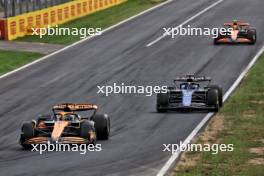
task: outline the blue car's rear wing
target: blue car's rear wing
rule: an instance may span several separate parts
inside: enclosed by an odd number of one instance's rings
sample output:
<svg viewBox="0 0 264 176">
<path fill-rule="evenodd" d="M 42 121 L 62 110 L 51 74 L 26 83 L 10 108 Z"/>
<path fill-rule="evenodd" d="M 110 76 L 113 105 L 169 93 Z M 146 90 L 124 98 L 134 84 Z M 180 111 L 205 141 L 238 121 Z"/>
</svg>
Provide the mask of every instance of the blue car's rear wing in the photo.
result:
<svg viewBox="0 0 264 176">
<path fill-rule="evenodd" d="M 200 76 L 189 75 L 182 77 L 178 77 L 174 79 L 174 82 L 206 82 L 206 81 L 210 82 L 211 80 L 211 78 L 210 77 Z"/>
</svg>

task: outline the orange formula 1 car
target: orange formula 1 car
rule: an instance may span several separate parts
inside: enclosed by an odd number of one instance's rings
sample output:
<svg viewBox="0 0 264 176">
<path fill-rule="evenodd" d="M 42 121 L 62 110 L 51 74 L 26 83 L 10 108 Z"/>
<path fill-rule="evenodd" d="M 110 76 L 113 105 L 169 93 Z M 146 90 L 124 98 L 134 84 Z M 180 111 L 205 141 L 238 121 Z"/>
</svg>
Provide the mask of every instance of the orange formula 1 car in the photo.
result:
<svg viewBox="0 0 264 176">
<path fill-rule="evenodd" d="M 60 104 L 53 106 L 53 115 L 42 115 L 36 120 L 32 120 L 31 122 L 25 123 L 22 126 L 20 138 L 19 142 L 25 149 L 29 149 L 33 146 L 30 144 L 44 144 L 49 142 L 52 143 L 80 144 L 95 144 L 97 139 L 107 140 L 109 138 L 110 130 L 110 120 L 107 114 L 100 115 L 96 114 L 97 110 L 97 106 L 92 104 L 78 104 L 66 103 L 64 104 Z M 85 117 L 81 117 L 81 113 L 85 113 L 86 115 Z M 90 114 L 86 112 L 90 110 Z"/>
<path fill-rule="evenodd" d="M 217 38 L 214 39 L 214 44 L 226 44 L 224 43 L 231 44 L 241 43 L 250 44 L 255 44 L 257 37 L 256 29 L 250 27 L 249 23 L 245 23 L 234 20 L 234 21 L 230 23 L 226 23 L 225 22 L 224 27 L 230 30 L 227 31 L 231 31 L 231 32 L 224 34 L 219 34 Z"/>
</svg>

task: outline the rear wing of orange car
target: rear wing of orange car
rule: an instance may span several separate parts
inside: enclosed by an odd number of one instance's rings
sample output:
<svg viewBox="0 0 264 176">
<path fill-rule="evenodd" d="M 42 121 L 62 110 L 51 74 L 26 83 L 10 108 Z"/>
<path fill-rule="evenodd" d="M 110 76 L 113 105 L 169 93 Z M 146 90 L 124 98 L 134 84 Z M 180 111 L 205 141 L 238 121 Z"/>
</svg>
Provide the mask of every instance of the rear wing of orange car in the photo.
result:
<svg viewBox="0 0 264 176">
<path fill-rule="evenodd" d="M 249 26 L 250 24 L 249 23 L 241 22 L 237 22 L 237 25 L 242 26 Z M 233 23 L 231 22 L 227 23 L 224 23 L 224 26 L 233 26 Z"/>
<path fill-rule="evenodd" d="M 56 111 L 73 112 L 88 111 L 92 110 L 93 112 L 92 116 L 90 117 L 85 117 L 81 119 L 90 119 L 95 116 L 96 113 L 98 108 L 97 106 L 93 104 L 81 103 L 61 103 L 63 104 L 58 104 L 53 106 L 52 110 L 55 115 L 56 113 Z"/>
<path fill-rule="evenodd" d="M 81 103 L 61 103 L 63 104 L 58 104 L 53 106 L 53 111 L 57 110 L 64 111 L 84 111 L 93 110 L 97 110 L 98 108 L 97 106 L 93 104 Z"/>
</svg>

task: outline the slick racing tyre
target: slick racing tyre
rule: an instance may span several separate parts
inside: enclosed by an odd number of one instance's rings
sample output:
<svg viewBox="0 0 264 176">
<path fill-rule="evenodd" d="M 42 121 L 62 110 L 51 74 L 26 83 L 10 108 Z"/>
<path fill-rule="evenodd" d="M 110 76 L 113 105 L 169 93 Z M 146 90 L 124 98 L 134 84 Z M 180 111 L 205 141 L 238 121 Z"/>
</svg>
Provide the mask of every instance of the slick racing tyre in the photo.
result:
<svg viewBox="0 0 264 176">
<path fill-rule="evenodd" d="M 166 109 L 169 105 L 169 98 L 168 93 L 158 93 L 157 95 L 157 99 L 156 106 L 157 112 L 164 112 L 168 111 Z"/>
<path fill-rule="evenodd" d="M 218 45 L 221 44 L 217 41 L 221 38 L 219 37 L 215 38 L 214 39 L 214 45 Z M 220 35 L 220 34 L 219 33 L 219 35 Z"/>
<path fill-rule="evenodd" d="M 248 38 L 251 42 L 249 43 L 252 45 L 256 43 L 257 38 L 257 34 L 256 29 L 252 29 L 248 30 Z"/>
<path fill-rule="evenodd" d="M 24 123 L 22 126 L 22 134 L 21 134 L 19 142 L 24 149 L 28 150 L 32 149 L 32 145 L 28 144 L 25 144 L 25 142 L 26 140 L 31 138 L 34 137 L 34 128 L 32 123 Z"/>
<path fill-rule="evenodd" d="M 215 89 L 209 89 L 207 92 L 207 105 L 211 107 L 213 106 L 214 107 L 213 111 L 216 112 L 220 111 L 219 110 L 219 103 L 218 96 L 219 98 L 218 91 Z"/>
<path fill-rule="evenodd" d="M 101 140 L 108 140 L 110 135 L 110 119 L 107 114 L 102 114 L 104 115 L 95 115 L 95 118 L 94 116 L 93 120 L 95 123 L 95 128 L 97 136 L 98 139 Z"/>
<path fill-rule="evenodd" d="M 209 88 L 212 89 L 216 89 L 218 91 L 218 95 L 219 107 L 222 107 L 223 105 L 223 91 L 221 87 L 217 85 L 210 85 Z"/>
<path fill-rule="evenodd" d="M 220 32 L 216 38 L 214 38 L 214 45 L 218 45 L 221 43 L 219 42 L 218 41 L 223 38 L 228 37 L 227 35 L 222 35 Z"/>
<path fill-rule="evenodd" d="M 33 123 L 24 123 L 22 126 L 23 137 L 26 139 L 29 139 L 34 137 L 34 128 L 32 124 Z"/>
</svg>

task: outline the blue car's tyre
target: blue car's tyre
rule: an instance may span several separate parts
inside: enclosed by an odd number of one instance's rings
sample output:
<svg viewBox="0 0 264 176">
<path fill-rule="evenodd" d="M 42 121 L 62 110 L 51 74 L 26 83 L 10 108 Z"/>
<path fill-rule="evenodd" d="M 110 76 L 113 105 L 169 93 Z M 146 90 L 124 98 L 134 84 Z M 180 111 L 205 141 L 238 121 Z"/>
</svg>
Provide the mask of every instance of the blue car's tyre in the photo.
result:
<svg viewBox="0 0 264 176">
<path fill-rule="evenodd" d="M 216 89 L 218 91 L 218 95 L 219 107 L 222 107 L 223 105 L 223 91 L 221 87 L 217 85 L 210 85 L 209 88 L 212 89 Z"/>
<path fill-rule="evenodd" d="M 219 110 L 219 103 L 218 96 L 219 98 L 218 93 L 219 92 L 215 89 L 209 89 L 207 92 L 207 104 L 209 107 L 213 107 L 213 111 L 218 112 Z"/>
<path fill-rule="evenodd" d="M 156 108 L 157 112 L 164 112 L 168 111 L 166 109 L 169 105 L 169 97 L 168 93 L 158 93 L 157 96 Z"/>
</svg>

